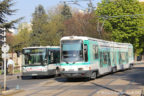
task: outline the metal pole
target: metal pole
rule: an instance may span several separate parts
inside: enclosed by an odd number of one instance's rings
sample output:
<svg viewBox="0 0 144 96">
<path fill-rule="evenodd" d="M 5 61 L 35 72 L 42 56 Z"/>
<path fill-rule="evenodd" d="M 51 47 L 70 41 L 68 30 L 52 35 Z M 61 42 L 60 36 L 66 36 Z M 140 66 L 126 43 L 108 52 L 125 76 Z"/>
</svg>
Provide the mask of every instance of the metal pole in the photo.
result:
<svg viewBox="0 0 144 96">
<path fill-rule="evenodd" d="M 4 51 L 4 56 L 5 54 L 4 59 L 4 91 L 6 91 L 6 85 L 7 87 L 6 82 L 6 71 L 7 73 L 6 68 L 7 65 L 6 62 L 7 55 L 6 57 L 7 53 L 8 52 Z M 4 28 L 4 37 L 5 35 L 4 40 L 4 44 L 6 44 L 6 32 Z"/>
<path fill-rule="evenodd" d="M 4 56 L 5 54 L 4 59 L 4 91 L 6 91 L 6 52 L 4 52 Z"/>
</svg>

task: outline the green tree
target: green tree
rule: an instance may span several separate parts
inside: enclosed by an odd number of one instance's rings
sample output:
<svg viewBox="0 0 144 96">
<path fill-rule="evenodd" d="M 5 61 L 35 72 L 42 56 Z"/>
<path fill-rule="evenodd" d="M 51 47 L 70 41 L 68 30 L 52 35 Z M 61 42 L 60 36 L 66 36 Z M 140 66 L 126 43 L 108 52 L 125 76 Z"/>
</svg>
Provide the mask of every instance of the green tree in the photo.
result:
<svg viewBox="0 0 144 96">
<path fill-rule="evenodd" d="M 33 12 L 32 28 L 31 39 L 31 44 L 29 45 L 33 46 L 37 45 L 37 46 L 41 45 L 44 46 L 59 45 L 59 42 L 64 30 L 63 17 L 61 14 L 61 8 L 62 10 L 61 6 L 59 6 L 55 8 L 48 10 L 48 13 L 46 13 L 44 9 L 40 4 L 35 10 L 34 14 Z"/>
<path fill-rule="evenodd" d="M 144 25 L 144 16 L 138 14 L 143 14 L 143 12 L 142 8 L 139 3 L 138 0 L 102 0 L 102 2 L 98 4 L 98 6 L 96 10 L 96 16 L 100 17 L 100 21 L 101 19 L 102 23 L 105 18 L 105 23 L 104 27 L 105 31 L 110 33 L 111 35 L 112 40 L 119 42 L 125 42 L 132 43 L 134 47 L 136 55 L 142 52 L 144 44 L 142 44 L 142 38 L 144 35 L 143 29 L 142 28 Z"/>
<path fill-rule="evenodd" d="M 40 38 L 40 35 L 44 32 L 43 27 L 45 25 L 48 23 L 48 18 L 44 8 L 42 5 L 39 5 L 39 6 L 35 8 L 35 12 L 33 14 L 32 24 L 32 28 L 33 32 L 31 34 L 31 44 L 32 46 L 39 45 L 40 45 L 41 39 L 42 39 L 44 38 Z"/>
<path fill-rule="evenodd" d="M 30 25 L 29 27 L 27 23 L 22 23 L 24 24 L 20 24 L 18 28 L 18 34 L 17 34 L 13 36 L 12 44 L 11 44 L 13 49 L 16 51 L 21 51 L 24 47 L 28 47 L 30 44 L 29 40 L 30 42 L 30 35 L 32 31 L 30 27 Z"/>
<path fill-rule="evenodd" d="M 12 10 L 11 8 L 14 4 L 12 1 L 14 0 L 1 0 L 0 3 L 0 27 L 3 28 L 8 28 L 6 29 L 11 28 L 13 28 L 15 23 L 16 23 L 22 19 L 23 18 L 19 18 L 15 20 L 9 21 L 7 20 L 6 16 L 9 16 L 14 15 L 12 14 L 16 12 L 16 10 Z"/>
<path fill-rule="evenodd" d="M 63 18 L 63 17 L 61 13 L 62 7 L 60 4 L 59 6 L 58 6 L 55 8 L 50 9 L 47 14 L 48 18 L 47 25 L 46 23 L 43 27 L 44 32 L 41 34 L 41 39 L 42 37 L 41 41 L 41 45 L 47 45 L 51 46 L 52 44 L 52 46 L 59 45 L 60 39 L 64 34 L 64 29 L 65 27 L 63 21 L 64 23 Z"/>
<path fill-rule="evenodd" d="M 22 19 L 23 18 L 19 18 L 15 20 L 9 21 L 8 21 L 6 17 L 13 15 L 14 12 L 15 14 L 16 10 L 10 9 L 13 7 L 14 3 L 12 1 L 14 0 L 0 0 L 0 28 L 6 28 L 7 29 L 16 27 L 13 25 Z M 0 54 L 1 56 L 1 52 L 0 50 Z M 1 61 L 1 57 L 0 59 Z M 7 31 L 8 33 L 8 30 Z"/>
<path fill-rule="evenodd" d="M 44 31 L 41 35 L 42 40 L 41 41 L 41 45 L 47 45 L 52 46 L 59 45 L 60 39 L 64 30 L 64 25 L 61 19 L 62 18 L 61 15 L 54 15 L 51 19 L 51 21 L 47 24 L 43 26 Z"/>
<path fill-rule="evenodd" d="M 64 20 L 66 20 L 72 17 L 72 14 L 70 8 L 66 3 L 65 1 L 61 12 L 62 16 L 63 14 Z"/>
</svg>

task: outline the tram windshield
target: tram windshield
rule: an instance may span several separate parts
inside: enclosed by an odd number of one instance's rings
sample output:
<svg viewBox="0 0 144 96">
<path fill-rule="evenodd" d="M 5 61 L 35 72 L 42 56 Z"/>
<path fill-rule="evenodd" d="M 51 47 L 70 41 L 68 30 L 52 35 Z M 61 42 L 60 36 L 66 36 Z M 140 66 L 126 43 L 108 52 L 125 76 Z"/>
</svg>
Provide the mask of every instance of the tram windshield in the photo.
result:
<svg viewBox="0 0 144 96">
<path fill-rule="evenodd" d="M 68 62 L 72 62 L 75 63 L 73 62 L 83 61 L 83 45 L 81 40 L 64 40 L 64 42 L 63 40 L 61 44 L 62 50 L 61 48 L 62 56 L 62 61 L 68 63 Z"/>
<path fill-rule="evenodd" d="M 46 48 L 37 48 L 33 49 L 25 49 L 23 50 L 24 58 L 24 65 L 33 65 L 31 66 L 36 65 L 45 65 L 47 63 L 46 56 Z"/>
</svg>

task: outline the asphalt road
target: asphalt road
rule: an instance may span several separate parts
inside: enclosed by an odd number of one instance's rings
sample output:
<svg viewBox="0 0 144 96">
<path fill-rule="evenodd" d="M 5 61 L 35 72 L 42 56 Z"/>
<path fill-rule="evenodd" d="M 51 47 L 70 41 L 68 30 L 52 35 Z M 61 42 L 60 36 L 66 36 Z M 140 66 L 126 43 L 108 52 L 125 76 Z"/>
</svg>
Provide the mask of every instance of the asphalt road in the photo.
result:
<svg viewBox="0 0 144 96">
<path fill-rule="evenodd" d="M 30 77 L 26 77 L 23 81 L 19 76 L 19 78 L 11 79 L 12 80 L 7 80 L 7 87 L 8 91 L 10 89 L 17 89 L 15 88 L 24 89 L 31 88 L 34 86 L 32 85 L 37 85 L 43 82 L 45 82 L 49 80 L 54 80 L 55 79 L 54 76 L 50 76 L 48 77 L 41 77 L 34 79 Z M 1 81 L 0 83 L 2 86 L 3 82 L 3 81 Z"/>
<path fill-rule="evenodd" d="M 126 94 L 123 96 L 140 96 L 141 92 L 141 91 L 144 87 L 144 64 L 139 64 L 141 65 L 136 65 L 132 70 L 128 70 L 117 72 L 113 74 L 109 74 L 102 76 L 99 78 L 98 79 L 89 81 L 85 79 L 80 79 L 68 80 L 64 78 L 60 77 L 44 77 L 36 79 L 28 78 L 24 80 L 19 79 L 11 80 L 7 81 L 7 87 L 10 89 L 15 89 L 16 87 L 22 89 L 23 89 L 26 91 L 31 90 L 35 90 L 34 92 L 32 91 L 26 95 L 23 96 L 32 96 L 38 94 L 40 95 L 45 93 L 50 94 L 46 96 L 80 96 L 78 95 L 85 96 L 116 96 L 120 94 Z M 20 96 L 25 93 L 20 93 L 16 95 L 19 96 Z M 43 91 L 46 90 L 46 92 Z"/>
</svg>

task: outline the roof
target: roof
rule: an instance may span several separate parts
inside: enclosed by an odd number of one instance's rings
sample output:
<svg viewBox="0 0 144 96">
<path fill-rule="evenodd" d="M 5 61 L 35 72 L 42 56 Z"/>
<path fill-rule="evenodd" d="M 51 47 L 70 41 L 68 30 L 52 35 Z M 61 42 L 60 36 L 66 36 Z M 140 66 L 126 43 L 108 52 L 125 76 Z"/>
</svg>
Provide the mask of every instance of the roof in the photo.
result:
<svg viewBox="0 0 144 96">
<path fill-rule="evenodd" d="M 75 39 L 80 40 L 78 39 L 85 40 L 89 40 L 96 41 L 100 44 L 105 44 L 111 46 L 115 46 L 120 47 L 121 46 L 125 47 L 132 46 L 132 44 L 128 43 L 121 43 L 112 41 L 108 41 L 100 39 L 94 38 L 83 36 L 64 36 L 66 37 L 62 37 L 61 40 L 71 40 L 69 39 L 74 40 L 74 39 L 77 40 Z"/>
<path fill-rule="evenodd" d="M 58 46 L 33 46 L 29 47 L 22 48 L 24 49 L 28 49 L 41 48 L 61 48 Z"/>
</svg>

